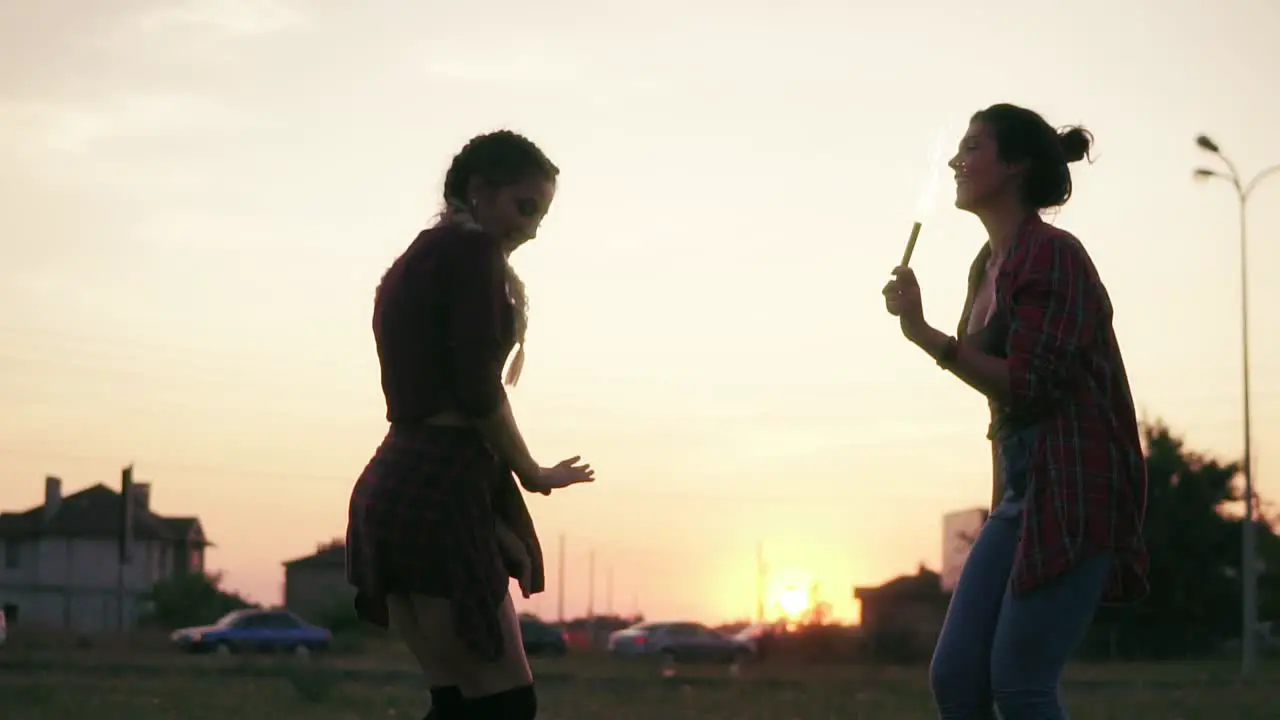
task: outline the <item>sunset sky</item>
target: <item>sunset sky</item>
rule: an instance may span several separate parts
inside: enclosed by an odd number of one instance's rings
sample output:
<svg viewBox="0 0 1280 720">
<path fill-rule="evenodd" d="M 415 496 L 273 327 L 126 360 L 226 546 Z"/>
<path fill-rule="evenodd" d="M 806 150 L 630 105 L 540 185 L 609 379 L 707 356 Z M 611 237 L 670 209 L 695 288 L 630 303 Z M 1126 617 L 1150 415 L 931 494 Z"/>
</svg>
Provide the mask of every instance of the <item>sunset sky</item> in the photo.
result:
<svg viewBox="0 0 1280 720">
<path fill-rule="evenodd" d="M 134 461 L 159 513 L 200 515 L 229 586 L 261 602 L 279 601 L 283 562 L 344 531 L 349 488 L 385 430 L 369 314 L 379 275 L 435 212 L 447 161 L 472 134 L 505 126 L 529 134 L 563 170 L 559 195 L 537 241 L 515 256 L 532 298 L 529 359 L 512 403 L 535 456 L 547 465 L 579 452 L 599 470 L 596 485 L 529 499 L 554 571 L 558 535 L 567 536 L 566 612 L 586 610 L 588 553 L 596 554 L 595 610 L 609 610 L 605 578 L 613 568 L 613 610 L 712 621 L 751 615 L 755 604 L 755 544 L 764 544 L 772 608 L 789 587 L 817 586 L 841 618 L 855 615 L 850 589 L 940 562 L 942 513 L 985 503 L 991 482 L 983 400 L 904 341 L 879 292 L 903 248 L 939 130 L 953 147 L 971 111 L 1004 100 L 1037 108 L 1054 124 L 1084 123 L 1097 134 L 1096 163 L 1075 168 L 1076 197 L 1054 220 L 1084 240 L 1108 284 L 1137 402 L 1150 418 L 1163 417 L 1195 447 L 1233 459 L 1241 452 L 1240 323 L 1236 202 L 1225 183 L 1193 183 L 1196 133 L 1209 132 L 1247 175 L 1280 160 L 1280 3 L 1239 0 L 788 2 L 549 0 L 542 2 L 48 0 L 0 6 L 0 509 L 23 510 L 41 502 L 45 474 L 61 475 L 68 493 L 98 482 L 118 485 L 120 466 Z M 1259 190 L 1250 212 L 1255 443 L 1260 493 L 1280 492 L 1280 284 L 1280 176 Z M 930 321 L 954 327 L 969 261 L 985 238 L 977 221 L 951 208 L 949 174 L 927 223 L 915 256 Z M 557 608 L 553 590 L 524 605 L 549 616 Z"/>
</svg>

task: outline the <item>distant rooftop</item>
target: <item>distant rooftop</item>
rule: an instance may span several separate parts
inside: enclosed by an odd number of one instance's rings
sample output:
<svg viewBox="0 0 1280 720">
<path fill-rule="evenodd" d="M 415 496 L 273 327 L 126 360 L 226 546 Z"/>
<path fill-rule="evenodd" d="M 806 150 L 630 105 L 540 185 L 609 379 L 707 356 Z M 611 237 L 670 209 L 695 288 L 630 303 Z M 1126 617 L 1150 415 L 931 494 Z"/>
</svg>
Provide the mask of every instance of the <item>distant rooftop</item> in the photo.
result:
<svg viewBox="0 0 1280 720">
<path fill-rule="evenodd" d="M 345 566 L 345 545 L 340 543 L 331 543 L 320 547 L 314 554 L 286 561 L 282 564 L 287 567 L 310 566 L 332 566 L 341 567 Z"/>
<path fill-rule="evenodd" d="M 99 483 L 83 490 L 61 498 L 50 516 L 46 518 L 44 504 L 24 511 L 0 513 L 0 538 L 46 537 L 117 538 L 121 532 L 121 493 Z M 203 545 L 209 544 L 197 517 L 170 517 L 157 514 L 139 503 L 134 515 L 133 537 L 142 540 L 166 540 L 194 542 Z"/>
</svg>

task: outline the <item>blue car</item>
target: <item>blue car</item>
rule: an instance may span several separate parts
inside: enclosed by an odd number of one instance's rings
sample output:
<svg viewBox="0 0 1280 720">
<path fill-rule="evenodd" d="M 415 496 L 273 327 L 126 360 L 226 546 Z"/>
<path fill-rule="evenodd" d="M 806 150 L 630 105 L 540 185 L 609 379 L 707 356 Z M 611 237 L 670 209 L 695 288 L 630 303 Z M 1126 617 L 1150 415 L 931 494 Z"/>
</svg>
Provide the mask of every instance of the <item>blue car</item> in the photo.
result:
<svg viewBox="0 0 1280 720">
<path fill-rule="evenodd" d="M 244 609 L 231 612 L 212 625 L 180 629 L 171 633 L 171 641 L 181 649 L 190 652 L 215 652 L 223 654 L 246 652 L 290 652 L 301 655 L 328 649 L 332 640 L 332 634 L 328 629 L 314 625 L 285 610 Z"/>
</svg>

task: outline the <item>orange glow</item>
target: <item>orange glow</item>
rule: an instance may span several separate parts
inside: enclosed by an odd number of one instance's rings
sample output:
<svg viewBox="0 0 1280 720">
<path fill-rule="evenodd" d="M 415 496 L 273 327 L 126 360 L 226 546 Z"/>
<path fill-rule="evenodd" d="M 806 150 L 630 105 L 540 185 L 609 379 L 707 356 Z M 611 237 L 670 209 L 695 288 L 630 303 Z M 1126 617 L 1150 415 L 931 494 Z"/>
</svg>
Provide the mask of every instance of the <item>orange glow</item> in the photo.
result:
<svg viewBox="0 0 1280 720">
<path fill-rule="evenodd" d="M 564 172 L 554 206 L 535 239 L 512 256 L 531 297 L 529 361 L 510 398 L 527 446 L 545 464 L 580 453 L 599 473 L 593 484 L 526 499 L 543 548 L 547 592 L 515 603 L 550 618 L 609 613 L 716 624 L 746 619 L 860 618 L 854 591 L 938 565 L 949 544 L 941 518 L 988 502 L 993 477 L 987 401 L 905 340 L 879 294 L 915 219 L 924 223 L 913 261 L 929 318 L 943 330 L 962 310 L 973 253 L 989 239 L 980 221 L 954 207 L 947 157 L 998 77 L 1001 96 L 1045 112 L 1050 123 L 1081 121 L 1100 130 L 1100 162 L 1076 167 L 1079 193 L 1052 221 L 1081 238 L 1115 300 L 1115 321 L 1137 405 L 1204 453 L 1230 460 L 1240 453 L 1237 252 L 1209 239 L 1237 231 L 1230 193 L 1192 182 L 1197 131 L 1215 135 L 1243 165 L 1280 163 L 1280 95 L 1252 92 L 1280 62 L 1276 2 L 1220 3 L 1211 27 L 1192 3 L 1158 3 L 1161 32 L 1134 37 L 1122 16 L 1095 18 L 1066 3 L 993 2 L 982 17 L 940 0 L 877 13 L 877 31 L 827 48 L 827 36 L 864 16 L 856 3 L 809 3 L 810 12 L 780 13 L 761 2 L 735 11 L 733 30 L 689 42 L 687 29 L 716 23 L 717 6 L 660 0 L 644 14 L 580 0 L 541 3 L 510 62 L 487 51 L 490 12 L 460 2 L 444 24 L 430 3 L 347 3 L 339 14 L 321 2 L 203 3 L 197 14 L 159 0 L 95 4 L 93 22 L 59 24 L 59 44 L 34 42 L 55 12 L 39 2 L 4 3 L 0 40 L 0 195 L 6 233 L 0 247 L 0 511 L 23 512 L 43 504 L 46 474 L 62 476 L 66 495 L 102 482 L 118 488 L 121 465 L 134 462 L 156 514 L 199 518 L 227 587 L 266 605 L 282 602 L 283 562 L 345 532 L 352 486 L 388 429 L 370 323 L 374 291 L 391 262 L 438 211 L 447 164 L 471 135 L 499 126 L 526 132 Z M 1257 448 L 1280 446 L 1280 359 L 1280 333 L 1256 333 L 1257 410 L 1252 431 Z M 1255 271 L 1280 262 L 1280 181 L 1266 183 L 1248 218 Z M 1037 64 L 1011 66 L 969 47 L 992 44 L 1074 62 L 1070 78 L 1045 89 Z M 1136 79 L 1190 90 L 1161 100 L 1162 124 L 1113 102 Z M 1157 316 L 1187 318 L 1219 352 L 1189 353 Z M 1258 495 L 1280 496 L 1280 452 L 1258 456 Z M 919 53 L 901 53 L 896 38 L 919 29 L 922 14 L 944 32 Z M 1194 31 L 1201 56 L 1194 72 L 1167 61 L 1172 43 Z M 1280 300 L 1280 283 L 1250 288 L 1264 330 Z M 849 68 L 872 68 L 892 56 L 896 69 L 850 84 Z M 946 151 L 922 168 L 939 125 Z M 1161 238 L 1159 260 L 1131 236 Z M 686 21 L 670 28 L 655 20 L 674 10 Z M 252 62 L 226 62 L 229 49 L 252 53 Z M 279 78 L 316 77 L 283 90 Z M 671 158 L 700 158 L 676 173 Z M 440 113 L 440 97 L 467 111 Z M 1085 31 L 1097 52 L 1078 52 Z"/>
<path fill-rule="evenodd" d="M 799 588 L 789 587 L 782 592 L 779 597 L 779 605 L 788 620 L 798 620 L 810 608 L 810 597 L 807 591 Z"/>
</svg>

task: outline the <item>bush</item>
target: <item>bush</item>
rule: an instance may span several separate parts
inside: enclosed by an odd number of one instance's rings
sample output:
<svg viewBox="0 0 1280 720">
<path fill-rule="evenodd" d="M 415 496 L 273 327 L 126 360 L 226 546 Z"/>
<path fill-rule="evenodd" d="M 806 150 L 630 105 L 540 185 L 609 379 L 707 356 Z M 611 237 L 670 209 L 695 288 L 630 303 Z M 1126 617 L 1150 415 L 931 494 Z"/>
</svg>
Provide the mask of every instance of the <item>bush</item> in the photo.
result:
<svg viewBox="0 0 1280 720">
<path fill-rule="evenodd" d="M 888 664 L 910 665 L 929 661 L 932 650 L 932 643 L 924 643 L 919 633 L 910 631 L 889 630 L 870 634 L 867 638 L 869 652 L 873 661 Z"/>
<path fill-rule="evenodd" d="M 363 634 L 369 629 L 374 627 L 358 619 L 353 603 L 341 603 L 336 605 L 328 611 L 321 614 L 316 620 L 317 624 L 330 630 L 335 636 L 341 634 Z"/>
<path fill-rule="evenodd" d="M 146 623 L 167 630 L 211 624 L 230 612 L 256 606 L 236 594 L 223 591 L 220 587 L 221 576 L 199 573 L 194 573 L 172 577 L 156 584 L 146 598 L 151 607 L 151 614 L 143 619 Z"/>
</svg>

